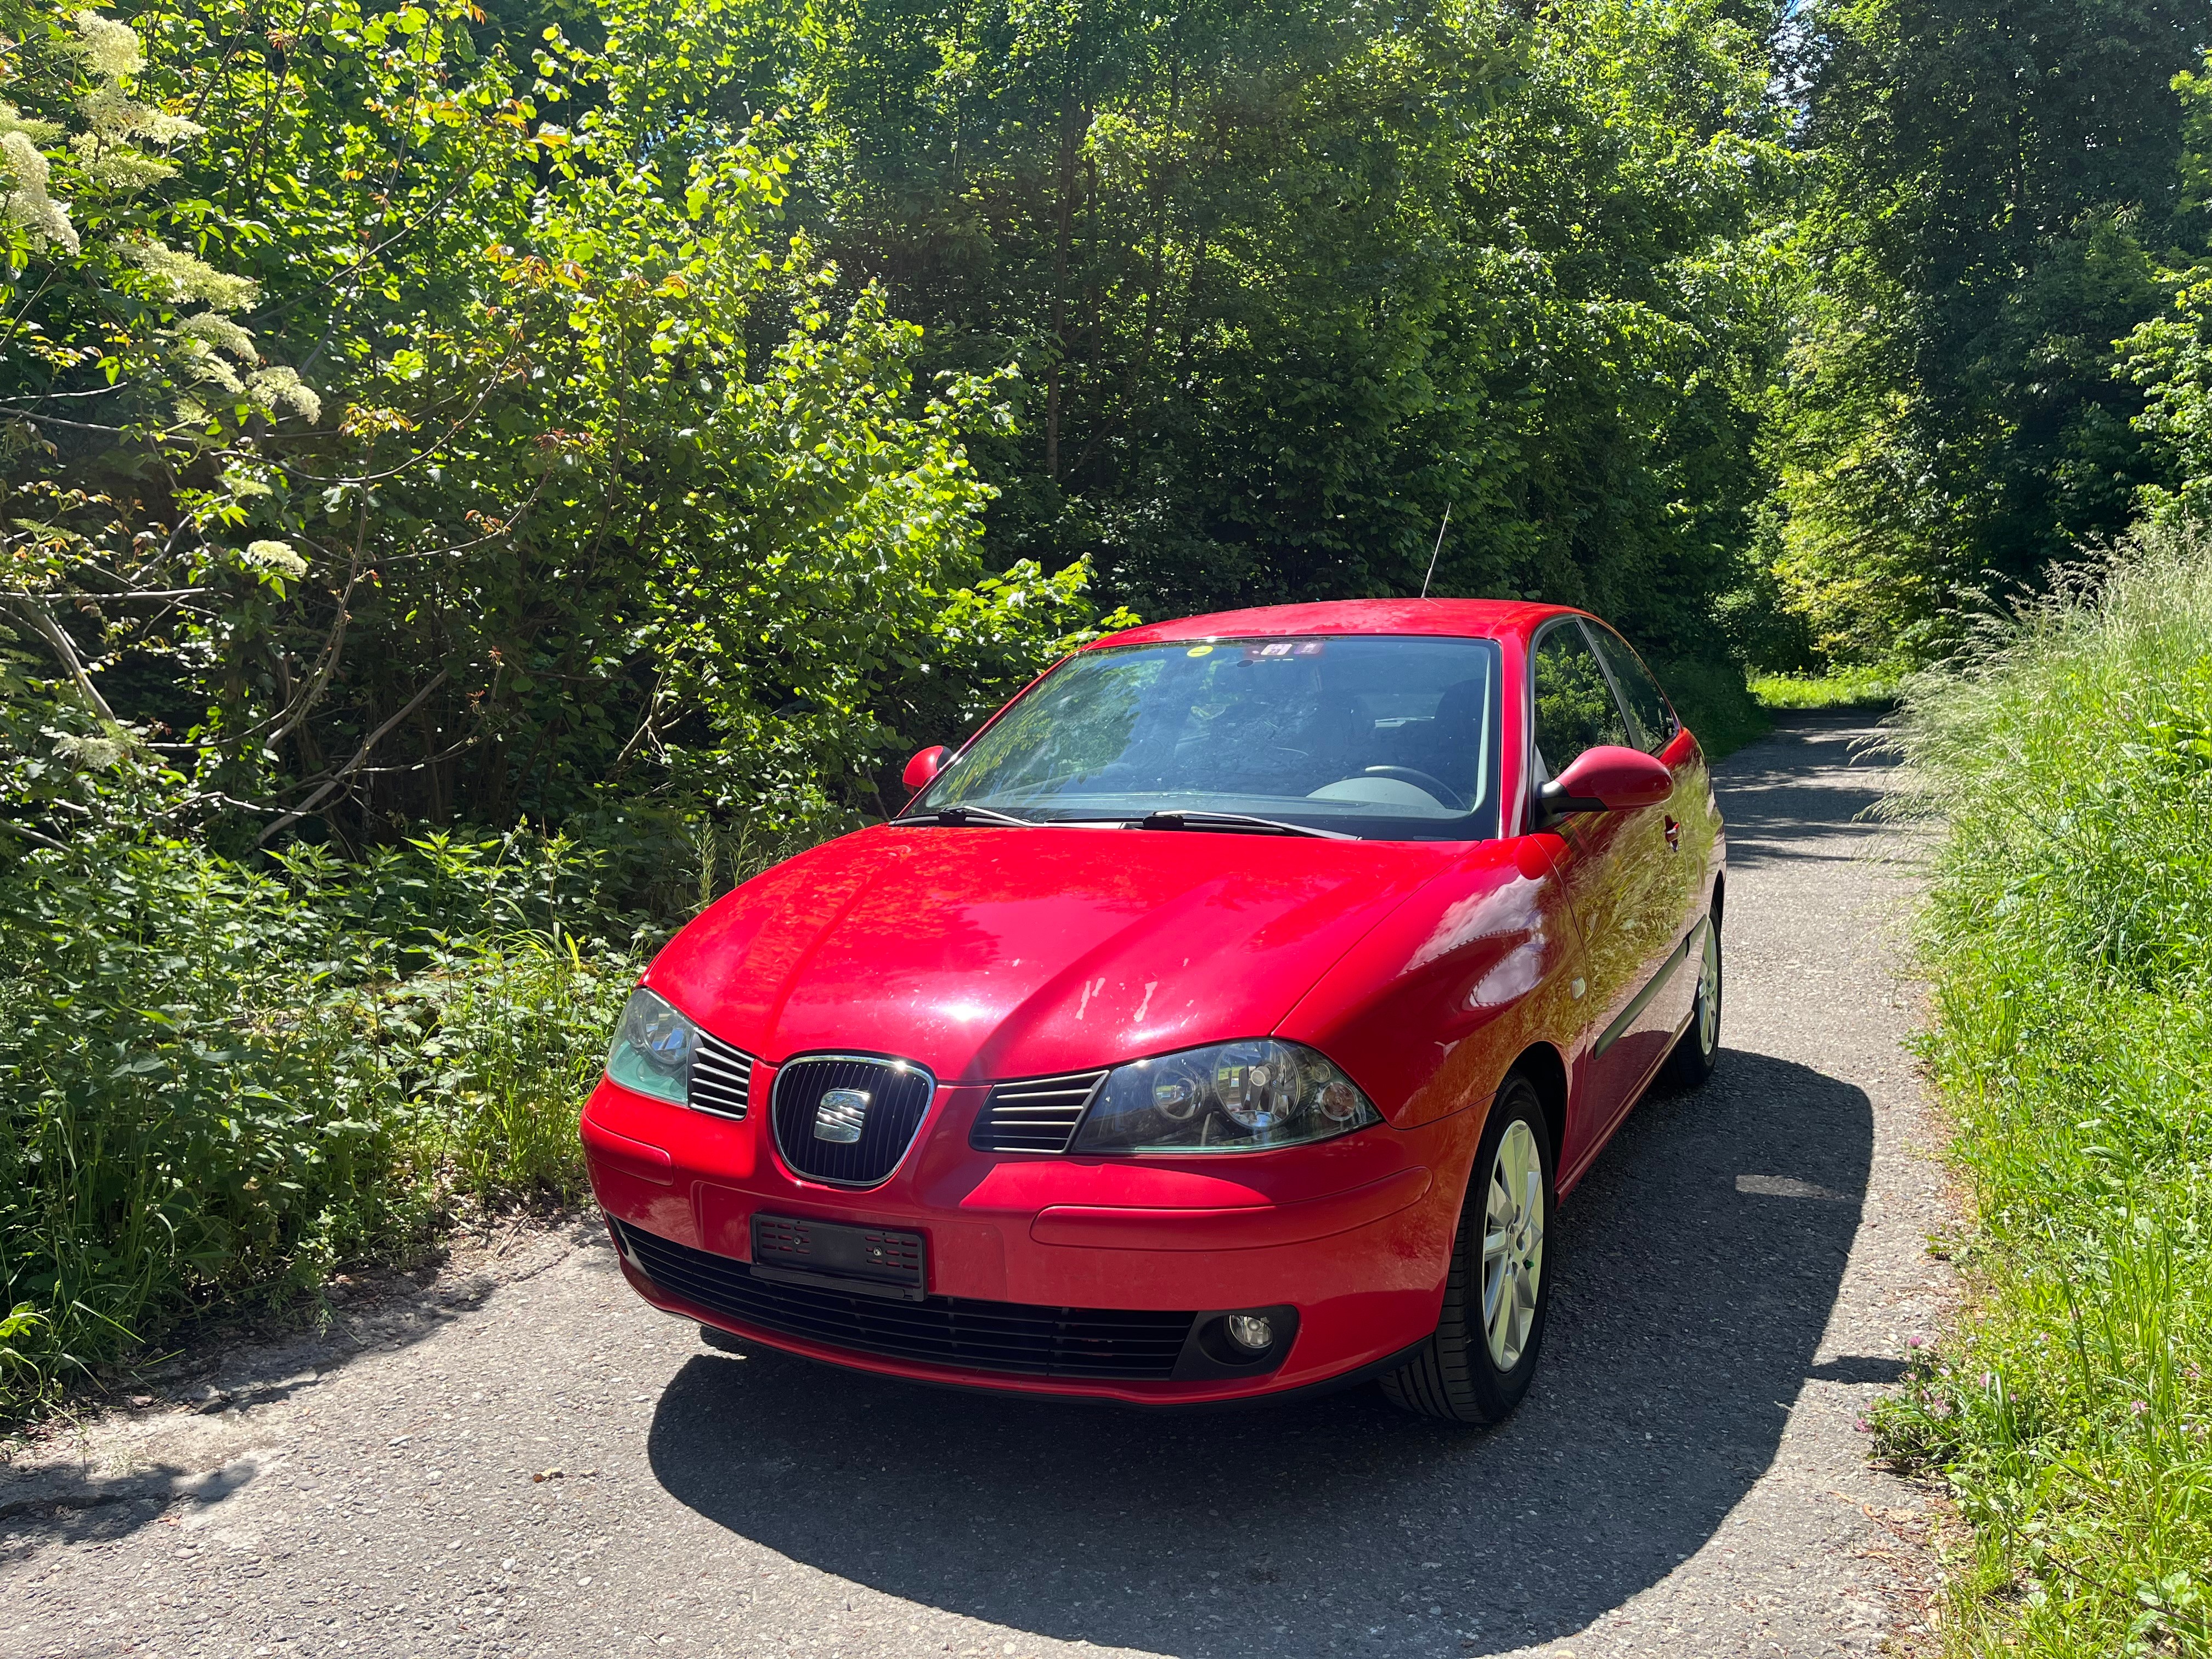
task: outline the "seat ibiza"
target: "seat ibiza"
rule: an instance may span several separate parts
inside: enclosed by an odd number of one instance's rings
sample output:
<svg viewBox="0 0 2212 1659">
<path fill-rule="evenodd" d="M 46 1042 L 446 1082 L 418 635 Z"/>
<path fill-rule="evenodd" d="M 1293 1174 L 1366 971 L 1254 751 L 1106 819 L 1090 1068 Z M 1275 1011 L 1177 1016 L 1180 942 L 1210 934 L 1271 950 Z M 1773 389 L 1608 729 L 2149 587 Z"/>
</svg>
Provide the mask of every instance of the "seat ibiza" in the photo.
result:
<svg viewBox="0 0 2212 1659">
<path fill-rule="evenodd" d="M 630 999 L 580 1125 L 592 1184 L 631 1285 L 653 1304 L 716 1331 L 835 1364 L 934 1382 L 1164 1406 L 1284 1394 L 1373 1377 L 1404 1407 L 1463 1422 L 1497 1421 L 1529 1387 L 1546 1329 L 1553 1212 L 1656 1075 L 1701 1083 L 1715 1063 L 1722 996 L 1723 828 L 1701 752 L 1633 650 L 1596 618 L 1555 606 L 1465 601 L 1375 601 L 1260 609 L 1145 626 L 1097 641 L 1043 674 L 958 749 L 916 756 L 902 816 L 810 850 L 742 885 L 694 920 L 654 960 Z"/>
</svg>

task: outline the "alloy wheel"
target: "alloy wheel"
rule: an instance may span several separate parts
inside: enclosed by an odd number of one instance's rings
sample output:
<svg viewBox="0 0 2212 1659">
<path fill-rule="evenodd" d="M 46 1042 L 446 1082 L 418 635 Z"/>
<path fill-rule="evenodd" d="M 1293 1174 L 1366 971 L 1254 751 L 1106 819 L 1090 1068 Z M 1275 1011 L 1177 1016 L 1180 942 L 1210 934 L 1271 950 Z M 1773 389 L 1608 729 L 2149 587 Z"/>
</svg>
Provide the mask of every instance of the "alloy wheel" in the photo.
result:
<svg viewBox="0 0 2212 1659">
<path fill-rule="evenodd" d="M 1705 929 L 1697 999 L 1698 1042 L 1700 1052 L 1710 1056 L 1717 1046 L 1719 1016 L 1721 969 L 1720 950 L 1717 927 L 1709 923 Z"/>
<path fill-rule="evenodd" d="M 1537 1310 L 1544 1248 L 1544 1182 L 1541 1156 L 1528 1122 L 1516 1119 L 1508 1127 L 1498 1146 L 1488 1182 L 1482 1258 L 1482 1315 L 1491 1359 L 1500 1372 L 1511 1371 L 1526 1348 Z"/>
</svg>

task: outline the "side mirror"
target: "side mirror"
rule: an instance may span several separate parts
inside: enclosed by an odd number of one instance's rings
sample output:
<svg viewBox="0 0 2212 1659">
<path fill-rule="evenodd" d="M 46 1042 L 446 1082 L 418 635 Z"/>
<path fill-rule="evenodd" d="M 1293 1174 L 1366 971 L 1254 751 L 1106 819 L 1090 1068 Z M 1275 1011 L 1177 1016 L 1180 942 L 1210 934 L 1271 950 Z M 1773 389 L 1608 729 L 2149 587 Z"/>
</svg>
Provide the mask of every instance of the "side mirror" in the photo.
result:
<svg viewBox="0 0 2212 1659">
<path fill-rule="evenodd" d="M 905 766 L 902 778 L 902 784 L 910 792 L 924 789 L 942 771 L 950 752 L 945 746 L 938 745 L 923 750 L 913 757 Z"/>
<path fill-rule="evenodd" d="M 1537 793 L 1540 807 L 1547 820 L 1584 811 L 1620 811 L 1659 805 L 1673 794 L 1674 777 L 1667 766 L 1650 755 L 1620 745 L 1599 745 L 1583 752 L 1558 778 L 1541 786 Z"/>
</svg>

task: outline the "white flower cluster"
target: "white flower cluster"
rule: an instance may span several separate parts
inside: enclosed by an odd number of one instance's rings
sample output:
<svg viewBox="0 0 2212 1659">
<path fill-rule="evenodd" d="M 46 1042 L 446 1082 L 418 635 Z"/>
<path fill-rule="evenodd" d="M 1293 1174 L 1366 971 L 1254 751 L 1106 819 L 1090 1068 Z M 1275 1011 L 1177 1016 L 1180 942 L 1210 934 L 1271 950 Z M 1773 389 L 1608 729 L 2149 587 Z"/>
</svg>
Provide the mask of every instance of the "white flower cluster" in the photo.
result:
<svg viewBox="0 0 2212 1659">
<path fill-rule="evenodd" d="M 275 539 L 258 539 L 250 543 L 240 556 L 248 564 L 275 570 L 296 579 L 306 575 L 308 568 L 307 560 L 289 543 Z"/>
<path fill-rule="evenodd" d="M 106 19 L 90 10 L 78 10 L 72 20 L 81 38 L 78 49 L 94 72 L 114 82 L 137 74 L 144 65 L 143 48 L 134 31 L 125 23 Z"/>
<path fill-rule="evenodd" d="M 291 367 L 262 366 L 252 332 L 225 313 L 251 309 L 259 297 L 257 283 L 142 234 L 118 240 L 117 249 L 152 278 L 159 297 L 171 305 L 205 307 L 161 331 L 171 362 L 193 386 L 213 386 L 276 419 L 288 410 L 313 422 L 320 418 L 320 398 Z M 173 165 L 140 146 L 170 144 L 202 135 L 202 126 L 131 96 L 126 83 L 146 66 L 143 45 L 129 24 L 82 9 L 72 18 L 78 37 L 76 51 L 98 82 L 78 103 L 90 127 L 69 141 L 88 182 L 107 191 L 127 194 L 171 176 Z M 36 246 L 52 243 L 75 256 L 82 247 L 66 206 L 47 191 L 52 165 L 40 148 L 61 137 L 54 124 L 25 119 L 14 106 L 0 101 L 0 216 L 27 228 Z M 189 392 L 178 399 L 178 418 L 188 425 L 210 418 L 205 404 Z M 283 552 L 276 568 L 298 557 L 281 543 L 265 544 Z"/>
<path fill-rule="evenodd" d="M 249 365 L 257 362 L 259 357 L 250 331 L 216 312 L 210 311 L 190 317 L 176 325 L 175 333 L 179 339 L 193 339 L 227 352 Z"/>
<path fill-rule="evenodd" d="M 258 353 L 250 331 L 216 311 L 207 311 L 188 317 L 165 331 L 172 345 L 171 357 L 195 383 L 212 383 L 234 397 L 245 395 L 246 383 L 218 353 L 227 353 L 250 368 L 259 363 Z"/>
<path fill-rule="evenodd" d="M 301 380 L 295 369 L 287 366 L 270 366 L 251 376 L 245 390 L 254 404 L 274 419 L 286 407 L 301 415 L 311 423 L 319 419 L 320 405 L 319 395 Z"/>
<path fill-rule="evenodd" d="M 19 120 L 0 134 L 0 177 L 9 186 L 0 197 L 0 215 L 29 231 L 35 246 L 52 241 L 73 255 L 80 252 L 80 240 L 65 206 L 48 194 L 49 164 L 27 127 Z M 0 110 L 11 118 L 17 116 L 14 106 L 0 105 Z"/>
<path fill-rule="evenodd" d="M 258 286 L 249 279 L 221 272 L 195 256 L 170 248 L 155 238 L 145 238 L 124 245 L 124 250 L 133 261 L 162 283 L 170 300 L 179 303 L 198 301 L 222 312 L 250 308 L 258 298 Z"/>
<path fill-rule="evenodd" d="M 110 738 L 64 732 L 54 739 L 54 750 L 58 756 L 81 767 L 91 769 L 110 769 L 120 763 L 128 751 L 123 743 Z"/>
<path fill-rule="evenodd" d="M 81 9 L 73 18 L 80 37 L 78 50 L 100 82 L 79 104 L 91 128 L 70 140 L 93 183 L 120 193 L 133 191 L 172 175 L 173 165 L 137 147 L 137 139 L 164 146 L 201 135 L 204 127 L 131 96 L 124 82 L 144 68 L 143 47 L 130 26 Z"/>
</svg>

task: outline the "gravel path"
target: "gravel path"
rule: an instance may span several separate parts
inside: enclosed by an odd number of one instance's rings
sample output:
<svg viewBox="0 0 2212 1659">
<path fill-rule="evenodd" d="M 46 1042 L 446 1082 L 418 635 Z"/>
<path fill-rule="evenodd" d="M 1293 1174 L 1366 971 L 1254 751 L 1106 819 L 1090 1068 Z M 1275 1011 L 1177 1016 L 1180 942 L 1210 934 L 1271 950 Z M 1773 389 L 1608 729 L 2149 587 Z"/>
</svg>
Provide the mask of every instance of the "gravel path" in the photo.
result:
<svg viewBox="0 0 2212 1659">
<path fill-rule="evenodd" d="M 1918 1496 L 1869 1469 L 1855 1422 L 1915 1333 L 1933 1329 L 1949 1286 L 1923 1242 L 1944 1218 L 1929 1126 L 1901 1039 L 1911 1007 L 1890 973 L 1909 871 L 1866 856 L 1878 772 L 1851 759 L 1852 721 L 1803 718 L 1723 767 L 1732 848 L 1724 1061 L 1706 1091 L 1644 1102 L 1560 1218 L 1551 1340 L 1535 1394 L 1501 1431 L 1462 1433 L 1395 1413 L 1367 1389 L 1297 1406 L 1199 1419 L 996 1401 L 850 1376 L 763 1351 L 725 1355 L 634 1298 L 587 1231 L 539 1237 L 519 1255 L 340 1316 L 321 1340 L 234 1354 L 145 1404 L 34 1446 L 0 1475 L 0 1655 L 1822 1655 L 1875 1650 L 1911 1614 Z"/>
</svg>

